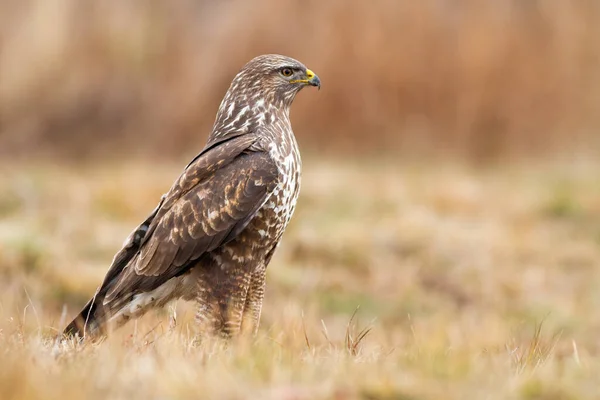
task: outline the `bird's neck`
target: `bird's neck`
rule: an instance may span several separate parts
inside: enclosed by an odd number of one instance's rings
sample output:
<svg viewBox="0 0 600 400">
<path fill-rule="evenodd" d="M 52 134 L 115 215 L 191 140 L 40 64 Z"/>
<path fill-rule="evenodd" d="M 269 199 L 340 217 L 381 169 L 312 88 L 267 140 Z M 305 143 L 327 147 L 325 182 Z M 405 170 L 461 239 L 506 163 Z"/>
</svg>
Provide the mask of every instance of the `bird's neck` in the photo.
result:
<svg viewBox="0 0 600 400">
<path fill-rule="evenodd" d="M 209 138 L 209 142 L 215 139 L 223 139 L 229 136 L 247 133 L 258 133 L 262 131 L 270 131 L 269 127 L 274 124 L 290 124 L 289 113 L 290 106 L 282 101 L 256 96 L 251 97 L 242 95 L 232 96 L 228 93 L 223 100 L 218 110 L 214 126 L 211 134 Z"/>
</svg>

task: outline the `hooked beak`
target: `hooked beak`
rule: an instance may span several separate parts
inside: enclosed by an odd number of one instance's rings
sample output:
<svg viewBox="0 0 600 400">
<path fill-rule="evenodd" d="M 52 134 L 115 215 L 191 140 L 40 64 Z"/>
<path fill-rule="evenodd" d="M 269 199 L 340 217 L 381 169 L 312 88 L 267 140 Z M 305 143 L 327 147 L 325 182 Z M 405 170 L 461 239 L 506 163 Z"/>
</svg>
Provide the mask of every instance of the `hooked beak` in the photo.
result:
<svg viewBox="0 0 600 400">
<path fill-rule="evenodd" d="M 320 91 L 321 83 L 319 77 L 312 71 L 309 69 L 306 70 L 305 78 L 291 81 L 289 82 L 294 83 L 303 83 L 312 86 L 316 86 Z"/>
<path fill-rule="evenodd" d="M 321 83 L 319 78 L 312 70 L 308 69 L 306 70 L 307 82 L 307 83 L 312 86 L 316 86 L 320 91 Z"/>
</svg>

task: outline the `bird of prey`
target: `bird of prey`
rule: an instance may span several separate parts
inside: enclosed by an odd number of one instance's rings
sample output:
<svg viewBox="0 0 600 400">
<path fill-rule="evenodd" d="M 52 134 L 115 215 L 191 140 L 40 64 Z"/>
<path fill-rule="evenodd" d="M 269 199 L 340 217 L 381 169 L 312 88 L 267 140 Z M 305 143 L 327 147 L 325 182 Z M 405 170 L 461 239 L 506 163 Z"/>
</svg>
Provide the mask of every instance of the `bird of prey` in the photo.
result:
<svg viewBox="0 0 600 400">
<path fill-rule="evenodd" d="M 319 77 L 298 61 L 281 55 L 261 55 L 248 62 L 234 78 L 219 107 L 214 125 L 205 147 L 187 166 L 150 215 L 129 235 L 95 294 L 79 314 L 64 330 L 65 335 L 94 338 L 105 335 L 109 330 L 177 298 L 198 301 L 196 319 L 203 333 L 231 336 L 243 331 L 257 332 L 265 288 L 266 269 L 293 213 L 299 192 L 301 173 L 301 161 L 297 143 L 290 124 L 290 107 L 297 93 L 306 86 L 320 87 Z"/>
</svg>

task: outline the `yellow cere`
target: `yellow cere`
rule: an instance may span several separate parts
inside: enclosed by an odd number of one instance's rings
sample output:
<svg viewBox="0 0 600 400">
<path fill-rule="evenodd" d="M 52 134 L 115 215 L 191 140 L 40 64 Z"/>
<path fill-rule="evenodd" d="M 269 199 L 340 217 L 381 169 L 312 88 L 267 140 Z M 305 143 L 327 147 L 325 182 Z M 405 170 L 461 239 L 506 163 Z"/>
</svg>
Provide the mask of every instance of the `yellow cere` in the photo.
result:
<svg viewBox="0 0 600 400">
<path fill-rule="evenodd" d="M 313 71 L 309 69 L 306 70 L 306 75 L 307 79 L 303 79 L 291 80 L 288 82 L 293 83 L 308 83 L 310 79 L 312 79 L 315 75 Z"/>
</svg>

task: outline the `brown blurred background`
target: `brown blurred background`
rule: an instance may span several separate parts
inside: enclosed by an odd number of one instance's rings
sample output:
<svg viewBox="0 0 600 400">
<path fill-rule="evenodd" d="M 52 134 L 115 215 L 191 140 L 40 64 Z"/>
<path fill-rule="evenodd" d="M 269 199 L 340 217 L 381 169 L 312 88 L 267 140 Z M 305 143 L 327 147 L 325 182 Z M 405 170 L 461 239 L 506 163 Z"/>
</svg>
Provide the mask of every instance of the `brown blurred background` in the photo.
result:
<svg viewBox="0 0 600 400">
<path fill-rule="evenodd" d="M 600 161 L 600 0 L 0 0 L 0 400 L 142 398 L 288 399 L 596 399 L 600 366 Z M 297 210 L 270 267 L 259 335 L 252 346 L 196 346 L 195 304 L 182 301 L 125 326 L 103 346 L 74 347 L 57 354 L 53 339 L 94 293 L 126 237 L 153 209 L 189 160 L 203 147 L 219 104 L 233 76 L 247 61 L 263 52 L 294 56 L 320 75 L 323 90 L 307 89 L 296 98 L 291 119 L 304 158 L 302 187 Z M 358 333 L 372 328 L 365 340 Z"/>
<path fill-rule="evenodd" d="M 191 156 L 203 146 L 220 100 L 237 70 L 254 55 L 271 52 L 297 57 L 320 75 L 324 86 L 320 93 L 300 94 L 291 116 L 302 149 L 327 154 L 350 151 L 356 154 L 385 152 L 418 158 L 434 155 L 458 156 L 474 160 L 493 160 L 503 156 L 596 154 L 600 148 L 598 130 L 600 123 L 600 1 L 529 0 L 481 1 L 339 0 L 335 1 L 295 0 L 224 1 L 196 0 L 158 1 L 4 0 L 0 2 L 0 157 L 60 156 L 74 158 L 159 155 L 167 157 Z"/>
</svg>

